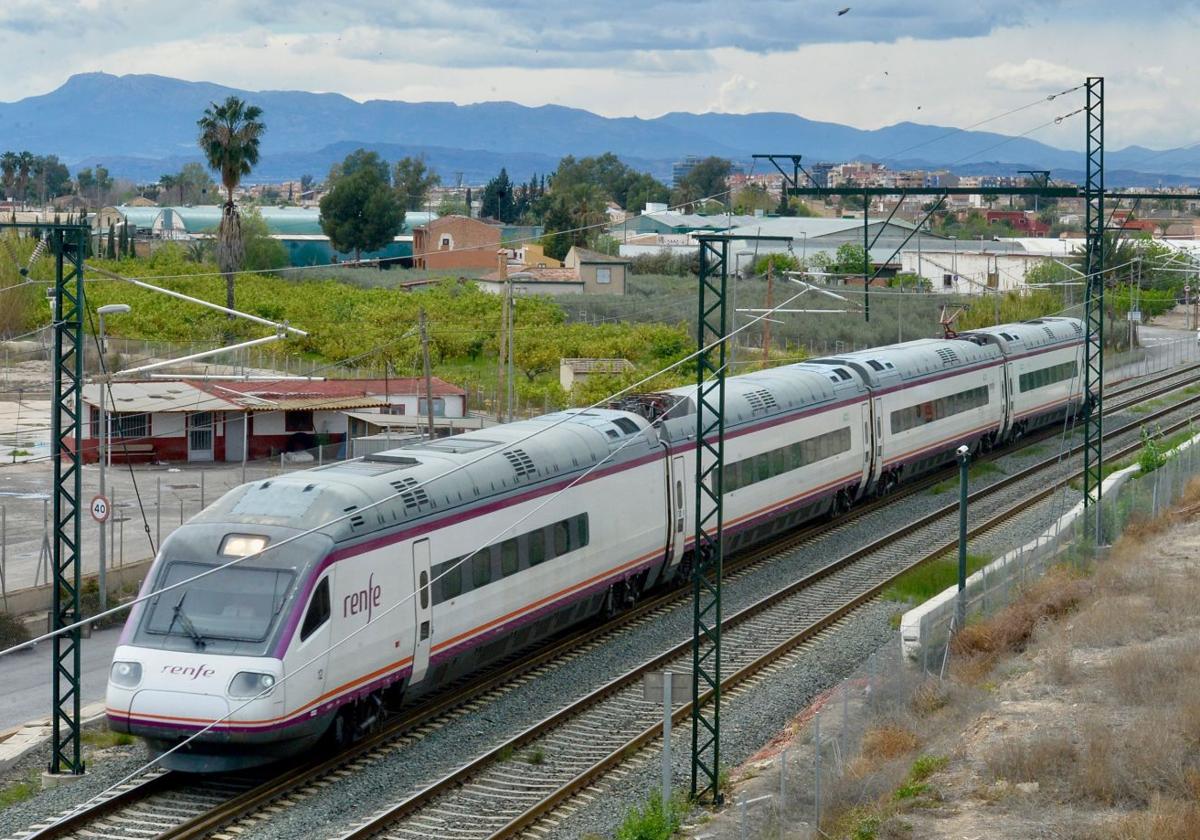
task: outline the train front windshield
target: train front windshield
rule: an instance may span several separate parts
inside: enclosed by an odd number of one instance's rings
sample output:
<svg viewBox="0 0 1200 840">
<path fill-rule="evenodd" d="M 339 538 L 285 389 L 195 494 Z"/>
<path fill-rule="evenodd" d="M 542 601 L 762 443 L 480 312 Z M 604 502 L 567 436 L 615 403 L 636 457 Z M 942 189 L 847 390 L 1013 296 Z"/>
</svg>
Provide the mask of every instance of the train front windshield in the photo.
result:
<svg viewBox="0 0 1200 840">
<path fill-rule="evenodd" d="M 157 637 L 163 647 L 253 653 L 262 648 L 277 621 L 295 579 L 292 570 L 232 566 L 212 573 L 159 595 L 151 601 L 139 634 L 146 640 Z M 158 588 L 164 588 L 196 576 L 217 566 L 198 562 L 174 561 L 168 564 L 158 582 Z"/>
</svg>

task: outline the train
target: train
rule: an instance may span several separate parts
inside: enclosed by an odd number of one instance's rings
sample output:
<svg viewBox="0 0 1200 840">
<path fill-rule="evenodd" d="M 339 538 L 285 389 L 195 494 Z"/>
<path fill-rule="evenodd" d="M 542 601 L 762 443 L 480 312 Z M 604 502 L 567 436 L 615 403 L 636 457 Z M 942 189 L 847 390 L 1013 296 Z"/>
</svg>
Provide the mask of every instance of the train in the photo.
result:
<svg viewBox="0 0 1200 840">
<path fill-rule="evenodd" d="M 696 442 L 696 386 L 625 397 L 609 407 L 562 411 L 244 484 L 221 497 L 164 539 L 114 653 L 105 699 L 110 728 L 142 737 L 169 768 L 193 772 L 229 771 L 294 756 L 327 739 L 347 744 L 365 736 L 398 708 L 580 622 L 626 610 L 647 592 L 686 578 L 692 568 Z M 819 517 L 834 516 L 947 463 L 961 445 L 982 451 L 1074 414 L 1083 403 L 1084 330 L 1079 319 L 1048 317 L 824 357 L 726 378 L 724 465 L 719 475 L 726 550 L 735 551 Z M 192 577 L 246 557 L 194 581 Z"/>
</svg>

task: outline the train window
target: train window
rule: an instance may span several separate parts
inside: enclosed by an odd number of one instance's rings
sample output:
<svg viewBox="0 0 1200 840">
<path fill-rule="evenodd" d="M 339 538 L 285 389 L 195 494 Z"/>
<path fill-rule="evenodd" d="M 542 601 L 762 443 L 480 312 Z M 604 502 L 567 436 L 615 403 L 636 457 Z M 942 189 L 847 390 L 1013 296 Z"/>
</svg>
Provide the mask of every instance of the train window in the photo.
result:
<svg viewBox="0 0 1200 840">
<path fill-rule="evenodd" d="M 638 427 L 635 422 L 627 418 L 621 417 L 613 420 L 614 424 L 615 425 L 627 434 L 633 434 L 638 431 Z"/>
<path fill-rule="evenodd" d="M 419 596 L 420 608 L 424 610 L 429 608 L 429 576 L 427 572 L 422 570 L 419 574 Z"/>
<path fill-rule="evenodd" d="M 725 474 L 728 478 L 724 492 L 731 492 L 757 482 L 780 475 L 809 464 L 847 452 L 851 447 L 851 436 L 849 426 L 750 457 L 725 466 Z"/>
<path fill-rule="evenodd" d="M 770 474 L 769 453 L 762 453 L 755 456 L 754 481 L 761 481 L 770 478 Z"/>
<path fill-rule="evenodd" d="M 938 421 L 953 415 L 986 405 L 989 401 L 989 394 L 987 385 L 974 388 L 891 412 L 891 429 L 894 434 L 925 424 Z"/>
<path fill-rule="evenodd" d="M 772 476 L 780 475 L 787 471 L 786 460 L 787 452 L 786 448 L 775 449 L 770 453 L 771 457 Z"/>
<path fill-rule="evenodd" d="M 1078 372 L 1078 367 L 1076 361 L 1071 361 L 1033 371 L 1020 375 L 1019 380 L 1020 388 L 1022 392 L 1033 390 L 1075 378 Z"/>
<path fill-rule="evenodd" d="M 585 513 L 576 517 L 576 540 L 575 548 L 581 548 L 587 546 L 589 542 L 589 526 L 588 515 Z"/>
<path fill-rule="evenodd" d="M 511 538 L 502 542 L 500 547 L 501 557 L 501 575 L 506 576 L 511 575 L 517 571 L 519 566 L 519 557 L 518 542 L 517 538 Z"/>
<path fill-rule="evenodd" d="M 458 597 L 462 592 L 463 577 L 462 572 L 462 564 L 458 557 L 444 565 L 444 570 L 440 579 L 440 601 L 446 601 Z"/>
<path fill-rule="evenodd" d="M 570 550 L 570 527 L 568 522 L 564 520 L 559 522 L 552 526 L 553 544 L 553 551 L 555 557 L 567 554 Z"/>
<path fill-rule="evenodd" d="M 322 579 L 314 591 L 301 628 L 300 638 L 303 642 L 325 623 L 329 619 L 331 612 L 329 586 L 329 577 Z"/>
<path fill-rule="evenodd" d="M 544 530 L 539 529 L 526 535 L 528 542 L 528 562 L 531 567 L 538 565 L 545 561 L 546 557 L 546 536 Z"/>
<path fill-rule="evenodd" d="M 487 548 L 473 555 L 472 564 L 472 582 L 473 588 L 479 588 L 484 586 L 491 582 L 492 576 L 492 562 L 491 553 Z"/>
</svg>

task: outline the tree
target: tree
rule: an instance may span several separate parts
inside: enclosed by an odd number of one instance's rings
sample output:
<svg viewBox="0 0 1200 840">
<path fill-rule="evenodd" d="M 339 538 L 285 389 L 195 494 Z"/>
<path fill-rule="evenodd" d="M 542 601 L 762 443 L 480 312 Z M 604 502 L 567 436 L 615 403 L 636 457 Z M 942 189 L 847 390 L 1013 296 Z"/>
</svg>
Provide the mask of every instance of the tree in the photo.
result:
<svg viewBox="0 0 1200 840">
<path fill-rule="evenodd" d="M 493 218 L 506 223 L 515 221 L 513 194 L 513 187 L 505 168 L 502 168 L 499 174 L 486 184 L 482 200 L 480 216 L 484 218 Z"/>
<path fill-rule="evenodd" d="M 0 157 L 0 183 L 3 187 L 4 193 L 6 197 L 14 197 L 13 190 L 15 183 L 16 173 L 18 166 L 18 158 L 17 154 L 11 151 L 5 151 Z"/>
<path fill-rule="evenodd" d="M 671 198 L 673 204 L 694 207 L 706 199 L 716 201 L 723 204 L 727 202 L 727 181 L 732 169 L 730 160 L 710 156 L 700 161 L 678 182 Z"/>
<path fill-rule="evenodd" d="M 107 243 L 105 257 L 110 260 L 116 260 L 117 256 L 115 238 L 115 230 L 114 225 L 110 223 L 107 236 Z"/>
<path fill-rule="evenodd" d="M 242 231 L 245 251 L 243 264 L 244 270 L 259 272 L 286 267 L 290 262 L 287 249 L 283 242 L 271 237 L 268 227 L 258 210 L 252 208 L 242 216 Z"/>
<path fill-rule="evenodd" d="M 185 165 L 178 174 L 176 178 L 180 204 L 205 204 L 215 199 L 218 192 L 217 186 L 202 164 L 196 162 L 192 162 Z"/>
<path fill-rule="evenodd" d="M 404 157 L 394 165 L 394 184 L 400 200 L 406 210 L 420 210 L 423 206 L 430 189 L 441 183 L 440 176 L 428 168 L 423 158 Z"/>
<path fill-rule="evenodd" d="M 380 157 L 377 152 L 359 148 L 348 155 L 342 162 L 336 163 L 332 166 L 326 184 L 331 187 L 341 178 L 350 176 L 364 168 L 372 169 L 380 181 L 390 184 L 390 169 L 388 163 Z"/>
<path fill-rule="evenodd" d="M 634 211 L 642 209 L 647 202 L 660 202 L 669 200 L 669 191 L 666 186 L 648 174 L 634 169 L 623 162 L 612 152 L 598 156 L 575 159 L 572 155 L 562 158 L 552 178 L 551 193 L 568 191 L 582 183 L 591 184 L 600 188 L 606 199 L 614 202 L 624 209 Z"/>
<path fill-rule="evenodd" d="M 23 202 L 27 196 L 27 189 L 34 162 L 34 157 L 29 151 L 21 151 L 17 156 L 17 172 L 16 181 L 17 197 Z"/>
<path fill-rule="evenodd" d="M 354 252 L 356 261 L 361 259 L 361 252 L 379 250 L 392 241 L 402 228 L 405 212 L 388 180 L 386 164 L 382 172 L 377 167 L 369 165 L 348 167 L 349 156 L 342 166 L 342 174 L 334 181 L 332 189 L 320 201 L 320 225 L 335 249 L 342 252 Z"/>
<path fill-rule="evenodd" d="M 181 189 L 181 184 L 178 176 L 170 174 L 164 174 L 159 177 L 158 185 L 162 192 L 169 196 L 172 190 Z M 182 192 L 179 199 L 182 204 Z"/>
<path fill-rule="evenodd" d="M 234 275 L 240 266 L 244 255 L 240 218 L 234 202 L 233 193 L 243 177 L 251 172 L 254 165 L 258 162 L 260 139 L 265 130 L 265 125 L 259 118 L 262 114 L 261 108 L 247 104 L 235 96 L 229 96 L 222 104 L 211 103 L 197 124 L 200 129 L 199 143 L 210 169 L 220 173 L 221 182 L 227 192 L 218 233 L 217 259 L 226 283 L 226 307 L 232 309 L 235 302 Z"/>
<path fill-rule="evenodd" d="M 80 196 L 86 198 L 88 192 L 94 189 L 96 181 L 92 168 L 85 168 L 78 171 L 76 177 L 76 185 Z"/>
<path fill-rule="evenodd" d="M 735 195 L 733 204 L 735 213 L 750 215 L 759 210 L 766 212 L 776 208 L 777 204 L 764 187 L 754 184 L 748 184 Z"/>
<path fill-rule="evenodd" d="M 41 159 L 42 163 L 43 195 L 46 199 L 68 194 L 71 187 L 71 178 L 69 169 L 54 155 L 48 155 Z"/>
<path fill-rule="evenodd" d="M 834 260 L 830 267 L 831 272 L 835 274 L 861 277 L 869 268 L 863 246 L 848 242 L 840 245 L 835 253 Z"/>
</svg>

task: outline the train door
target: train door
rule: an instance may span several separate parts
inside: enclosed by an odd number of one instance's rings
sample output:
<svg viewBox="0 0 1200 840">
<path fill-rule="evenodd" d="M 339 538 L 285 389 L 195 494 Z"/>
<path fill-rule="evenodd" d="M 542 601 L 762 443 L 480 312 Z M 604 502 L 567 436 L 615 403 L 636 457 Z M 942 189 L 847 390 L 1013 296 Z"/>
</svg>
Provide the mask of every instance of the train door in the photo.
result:
<svg viewBox="0 0 1200 840">
<path fill-rule="evenodd" d="M 331 611 L 331 591 L 333 572 L 332 570 L 321 579 L 313 590 L 301 624 L 296 652 L 293 662 L 296 669 L 301 669 L 287 682 L 287 694 L 298 699 L 291 706 L 299 706 L 311 699 L 323 696 L 328 679 L 329 650 L 333 642 Z"/>
<path fill-rule="evenodd" d="M 672 556 L 672 563 L 678 562 L 682 557 L 686 540 L 686 490 L 687 486 L 685 464 L 683 456 L 675 456 L 672 460 L 672 526 L 671 543 L 673 547 Z"/>
<path fill-rule="evenodd" d="M 862 475 L 860 487 L 865 489 L 871 479 L 872 467 L 873 437 L 871 433 L 871 413 L 869 401 L 861 404 L 860 408 L 861 414 L 862 442 L 861 446 L 863 454 Z"/>
<path fill-rule="evenodd" d="M 423 679 L 428 667 L 432 640 L 432 619 L 430 577 L 430 548 L 428 538 L 413 543 L 413 552 L 415 635 L 411 683 L 416 683 Z"/>
<path fill-rule="evenodd" d="M 874 427 L 874 444 L 873 449 L 875 462 L 872 471 L 874 479 L 878 479 L 882 473 L 885 451 L 883 431 L 883 411 L 881 398 L 874 398 L 873 403 Z"/>
</svg>

